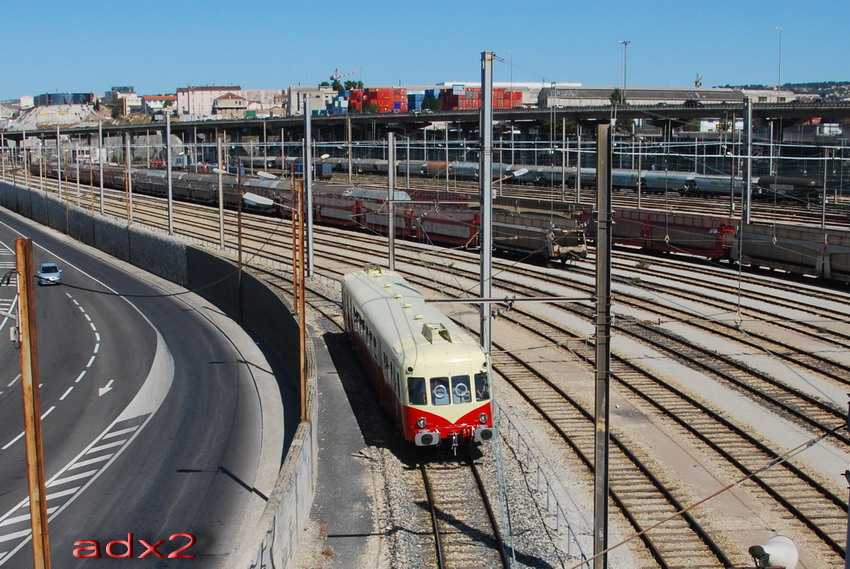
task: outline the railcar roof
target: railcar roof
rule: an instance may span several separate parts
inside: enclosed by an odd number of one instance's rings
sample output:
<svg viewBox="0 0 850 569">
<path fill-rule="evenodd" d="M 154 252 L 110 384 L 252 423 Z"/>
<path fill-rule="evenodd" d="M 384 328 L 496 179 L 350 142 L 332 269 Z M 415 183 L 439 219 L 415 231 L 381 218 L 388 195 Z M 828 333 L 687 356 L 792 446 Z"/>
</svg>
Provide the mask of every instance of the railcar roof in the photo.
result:
<svg viewBox="0 0 850 569">
<path fill-rule="evenodd" d="M 346 197 L 372 199 L 379 200 L 383 200 L 387 199 L 388 191 L 383 189 L 358 187 L 350 187 L 343 192 Z M 393 199 L 397 201 L 410 201 L 411 198 L 407 192 L 400 190 L 395 190 Z"/>
<path fill-rule="evenodd" d="M 439 357 L 443 360 L 470 359 L 475 363 L 480 358 L 484 363 L 484 353 L 478 342 L 453 322 L 447 316 L 424 300 L 423 296 L 397 273 L 382 269 L 371 269 L 358 271 L 343 276 L 343 286 L 352 299 L 361 309 L 372 330 L 387 341 L 391 348 L 413 361 L 419 358 Z"/>
</svg>

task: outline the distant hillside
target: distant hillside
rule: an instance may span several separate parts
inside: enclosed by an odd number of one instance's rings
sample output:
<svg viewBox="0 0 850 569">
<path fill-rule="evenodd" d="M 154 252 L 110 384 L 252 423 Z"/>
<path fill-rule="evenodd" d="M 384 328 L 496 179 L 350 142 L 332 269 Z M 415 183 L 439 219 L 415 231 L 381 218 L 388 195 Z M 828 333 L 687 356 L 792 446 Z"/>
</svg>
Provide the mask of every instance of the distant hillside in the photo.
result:
<svg viewBox="0 0 850 569">
<path fill-rule="evenodd" d="M 787 83 L 782 85 L 782 89 L 787 89 L 799 94 L 816 95 L 825 101 L 841 101 L 850 100 L 850 81 L 826 81 L 822 82 L 796 83 Z M 726 85 L 725 87 L 741 88 L 748 89 L 770 89 L 774 87 L 773 85 L 744 85 L 734 86 Z"/>
</svg>

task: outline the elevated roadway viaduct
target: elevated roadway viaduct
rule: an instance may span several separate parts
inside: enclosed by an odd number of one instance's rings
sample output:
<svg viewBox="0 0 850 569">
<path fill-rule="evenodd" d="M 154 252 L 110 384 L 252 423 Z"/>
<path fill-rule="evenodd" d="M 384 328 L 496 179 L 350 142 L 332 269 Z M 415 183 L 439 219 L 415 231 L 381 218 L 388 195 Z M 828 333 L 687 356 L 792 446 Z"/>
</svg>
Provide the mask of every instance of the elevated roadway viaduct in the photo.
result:
<svg viewBox="0 0 850 569">
<path fill-rule="evenodd" d="M 578 124 L 590 125 L 616 117 L 620 120 L 649 119 L 659 125 L 670 124 L 679 125 L 694 119 L 741 116 L 743 109 L 739 102 L 706 103 L 698 107 L 679 105 L 633 105 L 572 107 L 537 109 L 508 109 L 494 111 L 494 122 L 512 123 L 521 133 L 537 126 L 544 137 L 550 128 L 539 128 L 553 120 L 566 119 Z M 313 140 L 338 141 L 347 139 L 350 126 L 352 141 L 380 140 L 390 131 L 412 137 L 431 124 L 449 122 L 465 133 L 478 129 L 479 113 L 476 109 L 426 113 L 356 114 L 312 117 Z M 304 136 L 304 120 L 302 116 L 280 118 L 191 121 L 172 121 L 171 133 L 188 144 L 194 141 L 214 141 L 217 133 L 227 132 L 231 140 L 253 139 L 261 143 L 265 140 L 280 140 L 281 133 L 287 142 L 299 142 Z M 781 121 L 786 127 L 816 118 L 850 119 L 850 103 L 819 102 L 815 103 L 753 103 L 753 116 L 758 121 Z M 104 126 L 103 133 L 105 138 L 128 135 L 133 139 L 154 134 L 164 135 L 166 126 L 164 122 L 128 125 Z M 61 134 L 83 145 L 97 146 L 98 125 L 87 125 L 61 129 Z M 48 141 L 56 139 L 56 129 L 52 127 L 25 133 L 29 137 L 37 137 Z M 20 143 L 23 132 L 6 132 L 7 145 Z"/>
</svg>

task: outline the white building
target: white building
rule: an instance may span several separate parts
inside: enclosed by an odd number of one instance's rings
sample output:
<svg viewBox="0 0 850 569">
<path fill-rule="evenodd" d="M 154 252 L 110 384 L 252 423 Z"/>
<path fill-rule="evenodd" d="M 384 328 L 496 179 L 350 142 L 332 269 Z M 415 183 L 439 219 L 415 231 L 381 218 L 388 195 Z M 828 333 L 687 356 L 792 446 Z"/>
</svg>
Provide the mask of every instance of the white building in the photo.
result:
<svg viewBox="0 0 850 569">
<path fill-rule="evenodd" d="M 215 100 L 220 97 L 229 93 L 237 93 L 241 90 L 241 86 L 190 86 L 177 89 L 177 112 L 182 117 L 208 117 L 213 115 L 213 111 Z"/>
<path fill-rule="evenodd" d="M 305 95 L 309 98 L 311 111 L 326 109 L 329 104 L 332 104 L 333 98 L 338 92 L 330 86 L 289 86 L 286 92 L 286 99 L 284 102 L 285 114 L 288 116 L 297 116 L 303 114 L 303 102 Z"/>
</svg>

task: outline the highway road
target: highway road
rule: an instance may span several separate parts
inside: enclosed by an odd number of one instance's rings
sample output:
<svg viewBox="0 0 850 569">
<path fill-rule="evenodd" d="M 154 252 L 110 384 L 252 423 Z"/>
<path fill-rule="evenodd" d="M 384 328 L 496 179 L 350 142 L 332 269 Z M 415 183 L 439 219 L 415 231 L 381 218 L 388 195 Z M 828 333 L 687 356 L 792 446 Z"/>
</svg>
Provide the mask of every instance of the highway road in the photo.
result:
<svg viewBox="0 0 850 569">
<path fill-rule="evenodd" d="M 109 541 L 132 539 L 133 551 L 119 543 L 109 549 L 114 555 L 146 556 L 153 566 L 227 567 L 228 557 L 261 511 L 268 491 L 268 475 L 258 481 L 257 472 L 277 471 L 281 453 L 260 453 L 265 433 L 255 381 L 270 367 L 256 355 L 256 346 L 243 332 L 194 295 L 176 294 L 180 289 L 103 255 L 80 247 L 72 241 L 0 211 L 0 275 L 14 267 L 14 238 L 24 236 L 33 239 L 34 262 L 56 261 L 63 270 L 62 285 L 36 287 L 38 347 L 51 551 L 54 568 L 91 567 L 92 559 L 78 557 L 98 553 L 106 559 Z M 9 338 L 10 320 L 0 321 L 0 567 L 32 567 L 18 354 Z M 16 286 L 15 280 L 0 289 L 0 311 L 14 311 Z M 197 556 L 193 559 L 158 559 L 188 545 L 180 554 Z M 151 551 L 139 541 L 164 542 Z"/>
</svg>

